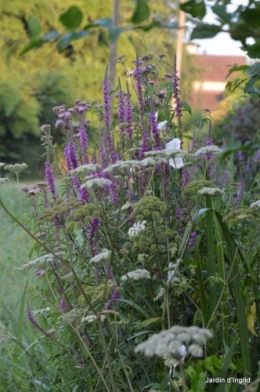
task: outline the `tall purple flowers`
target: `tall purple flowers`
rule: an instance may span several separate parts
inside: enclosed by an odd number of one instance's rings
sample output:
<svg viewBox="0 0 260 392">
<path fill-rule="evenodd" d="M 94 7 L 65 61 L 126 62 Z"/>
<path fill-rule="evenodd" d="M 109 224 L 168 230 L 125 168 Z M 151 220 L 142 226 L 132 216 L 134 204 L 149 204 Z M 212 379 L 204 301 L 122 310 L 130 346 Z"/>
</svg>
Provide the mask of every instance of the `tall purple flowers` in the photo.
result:
<svg viewBox="0 0 260 392">
<path fill-rule="evenodd" d="M 66 163 L 68 170 L 72 170 L 77 168 L 78 166 L 77 152 L 75 143 L 71 141 L 69 141 L 66 145 L 64 149 L 64 152 Z"/>
<path fill-rule="evenodd" d="M 134 76 L 136 80 L 136 92 L 138 100 L 139 106 L 140 115 L 141 121 L 141 123 L 144 115 L 144 111 L 145 105 L 143 96 L 142 91 L 142 67 L 141 69 L 142 60 L 138 59 L 135 61 L 136 67 L 136 68 L 134 72 Z"/>
<path fill-rule="evenodd" d="M 52 194 L 54 199 L 56 199 L 57 195 L 55 186 L 54 173 L 51 163 L 47 160 L 45 163 L 45 175 L 49 190 Z"/>
<path fill-rule="evenodd" d="M 159 131 L 156 117 L 155 112 L 152 112 L 149 116 L 150 129 L 154 139 L 155 146 L 155 150 L 161 150 L 162 148 L 160 137 L 160 133 Z"/>
<path fill-rule="evenodd" d="M 80 143 L 81 158 L 82 164 L 87 164 L 88 162 L 88 157 L 86 151 L 87 153 L 88 145 L 88 137 L 85 126 L 82 124 L 81 124 L 78 131 Z"/>
<path fill-rule="evenodd" d="M 179 82 L 180 80 L 177 74 L 178 72 L 177 68 L 176 67 L 176 57 L 174 62 L 173 79 L 173 94 L 174 102 L 175 118 L 177 119 L 177 123 L 179 127 L 180 134 L 180 138 L 182 141 L 182 131 L 181 133 L 182 125 L 181 119 L 182 115 L 182 110 L 181 103 L 179 86 L 180 84 Z"/>
</svg>

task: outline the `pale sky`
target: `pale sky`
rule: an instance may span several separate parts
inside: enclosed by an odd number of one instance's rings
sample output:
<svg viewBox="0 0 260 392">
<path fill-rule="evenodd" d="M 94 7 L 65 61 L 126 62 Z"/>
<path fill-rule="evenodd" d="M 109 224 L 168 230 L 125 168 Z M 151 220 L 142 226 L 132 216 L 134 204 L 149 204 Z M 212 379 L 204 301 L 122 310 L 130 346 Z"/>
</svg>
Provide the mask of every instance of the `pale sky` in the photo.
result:
<svg viewBox="0 0 260 392">
<path fill-rule="evenodd" d="M 195 40 L 191 41 L 200 45 L 198 52 L 200 54 L 207 53 L 205 54 L 230 55 L 238 55 L 245 56 L 245 52 L 240 49 L 241 45 L 242 45 L 240 41 L 236 41 L 232 39 L 228 33 L 219 33 L 215 37 L 208 39 Z M 232 7 L 235 8 L 239 5 L 245 5 L 249 2 L 246 0 L 232 0 L 233 7 L 232 4 L 229 8 L 229 11 L 232 12 Z M 207 23 L 214 23 L 215 19 L 213 14 L 208 11 L 206 17 L 202 20 Z"/>
</svg>

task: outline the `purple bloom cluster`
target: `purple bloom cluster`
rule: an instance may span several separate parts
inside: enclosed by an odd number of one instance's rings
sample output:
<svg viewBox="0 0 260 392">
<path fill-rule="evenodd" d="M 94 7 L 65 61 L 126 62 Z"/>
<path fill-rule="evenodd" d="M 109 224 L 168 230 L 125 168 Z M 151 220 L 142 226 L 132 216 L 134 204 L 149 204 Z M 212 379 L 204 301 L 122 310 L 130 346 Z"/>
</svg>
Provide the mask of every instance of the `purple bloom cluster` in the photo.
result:
<svg viewBox="0 0 260 392">
<path fill-rule="evenodd" d="M 47 160 L 45 163 L 45 176 L 48 186 L 49 190 L 52 194 L 54 199 L 56 199 L 57 195 L 55 186 L 54 173 L 51 163 Z"/>
<path fill-rule="evenodd" d="M 125 116 L 124 120 L 127 125 L 126 130 L 129 139 L 131 139 L 133 130 L 132 124 L 133 118 L 133 110 L 131 101 L 131 97 L 129 93 L 128 93 L 125 98 L 126 109 L 125 112 Z"/>
<path fill-rule="evenodd" d="M 88 137 L 85 126 L 82 124 L 81 124 L 78 131 L 79 135 L 80 144 L 81 158 L 82 164 L 87 164 L 88 162 L 87 150 L 88 148 Z"/>
<path fill-rule="evenodd" d="M 64 149 L 64 154 L 68 170 L 72 170 L 77 168 L 79 166 L 78 163 L 76 146 L 74 142 L 70 141 L 66 144 L 66 145 Z"/>
<path fill-rule="evenodd" d="M 148 132 L 145 131 L 143 134 L 142 138 L 141 147 L 139 151 L 139 159 L 143 159 L 144 157 L 144 153 L 148 151 L 149 151 L 149 142 L 150 138 Z"/>
<path fill-rule="evenodd" d="M 136 90 L 139 106 L 140 115 L 141 119 L 143 118 L 144 114 L 144 109 L 145 105 L 142 90 L 142 67 L 141 69 L 142 60 L 138 59 L 136 61 L 135 60 L 136 68 L 134 72 L 134 76 L 136 80 Z"/>
<path fill-rule="evenodd" d="M 192 232 L 189 239 L 188 246 L 190 248 L 194 247 L 196 243 L 197 239 L 197 234 L 196 232 Z"/>
<path fill-rule="evenodd" d="M 177 120 L 180 129 L 181 127 L 182 129 L 182 124 L 181 120 L 182 114 L 182 110 L 181 103 L 179 86 L 180 84 L 179 82 L 180 80 L 177 74 L 178 72 L 176 66 L 176 58 L 174 62 L 173 79 L 173 96 L 175 105 L 174 110 L 175 108 L 175 116 Z"/>
<path fill-rule="evenodd" d="M 161 150 L 162 148 L 160 136 L 160 132 L 159 131 L 156 117 L 155 112 L 151 112 L 149 116 L 150 129 L 154 139 L 155 145 L 155 150 Z"/>
<path fill-rule="evenodd" d="M 124 131 L 124 126 L 121 124 L 124 123 L 125 117 L 126 116 L 125 113 L 126 102 L 125 101 L 125 93 L 121 90 L 120 90 L 117 96 L 119 102 L 118 109 L 118 118 L 120 125 L 119 125 L 121 133 L 122 132 Z"/>
<path fill-rule="evenodd" d="M 59 303 L 61 311 L 64 313 L 67 311 L 67 302 L 63 299 L 61 299 Z"/>
<path fill-rule="evenodd" d="M 88 240 L 92 255 L 93 256 L 95 256 L 97 253 L 97 245 L 95 241 L 96 233 L 100 222 L 98 218 L 94 217 L 96 218 L 92 218 L 89 224 L 88 236 Z"/>
<path fill-rule="evenodd" d="M 117 301 L 120 297 L 116 286 L 114 286 L 112 290 L 112 294 L 110 299 L 105 306 L 105 309 L 111 309 L 111 308 Z"/>
</svg>

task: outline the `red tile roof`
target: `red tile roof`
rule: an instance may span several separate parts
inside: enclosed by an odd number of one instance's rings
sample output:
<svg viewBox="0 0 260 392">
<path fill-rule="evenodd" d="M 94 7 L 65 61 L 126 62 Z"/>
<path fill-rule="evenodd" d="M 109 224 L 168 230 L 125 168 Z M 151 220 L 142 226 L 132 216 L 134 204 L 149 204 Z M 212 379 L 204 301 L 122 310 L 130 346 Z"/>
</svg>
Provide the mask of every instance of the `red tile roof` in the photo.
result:
<svg viewBox="0 0 260 392">
<path fill-rule="evenodd" d="M 235 65 L 240 66 L 246 64 L 246 56 L 230 56 L 208 55 L 195 55 L 192 60 L 194 65 L 199 68 L 200 75 L 200 79 L 207 81 L 225 81 L 227 75 L 229 71 L 229 67 Z"/>
<path fill-rule="evenodd" d="M 194 55 L 192 60 L 194 65 L 198 68 L 199 74 L 198 80 L 206 82 L 226 82 L 230 79 L 234 77 L 235 74 L 231 74 L 229 78 L 226 78 L 229 71 L 229 67 L 235 65 L 240 66 L 246 64 L 246 57 L 242 56 L 229 56 L 207 55 Z M 224 88 L 223 93 L 220 91 L 203 91 L 193 90 L 191 96 L 190 103 L 192 107 L 198 107 L 201 109 L 208 109 L 213 111 L 217 108 L 218 104 L 223 98 Z"/>
</svg>

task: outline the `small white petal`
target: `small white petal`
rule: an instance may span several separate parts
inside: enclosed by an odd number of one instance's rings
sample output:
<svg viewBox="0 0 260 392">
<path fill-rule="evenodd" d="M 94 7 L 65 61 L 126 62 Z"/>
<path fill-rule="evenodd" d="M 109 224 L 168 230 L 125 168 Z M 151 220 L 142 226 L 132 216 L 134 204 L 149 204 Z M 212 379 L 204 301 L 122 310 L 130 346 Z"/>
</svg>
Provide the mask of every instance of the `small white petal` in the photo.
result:
<svg viewBox="0 0 260 392">
<path fill-rule="evenodd" d="M 163 121 L 159 123 L 158 124 L 158 129 L 159 131 L 164 130 L 166 129 L 167 121 L 166 119 L 165 121 Z"/>
</svg>

